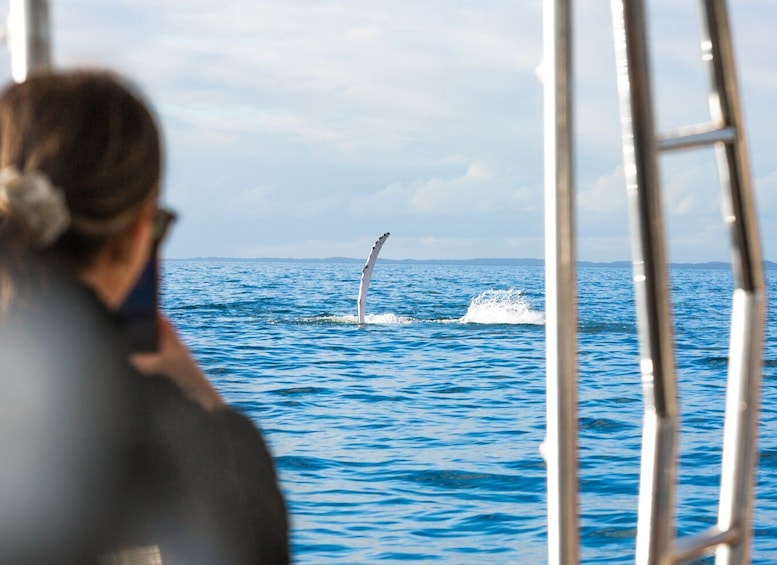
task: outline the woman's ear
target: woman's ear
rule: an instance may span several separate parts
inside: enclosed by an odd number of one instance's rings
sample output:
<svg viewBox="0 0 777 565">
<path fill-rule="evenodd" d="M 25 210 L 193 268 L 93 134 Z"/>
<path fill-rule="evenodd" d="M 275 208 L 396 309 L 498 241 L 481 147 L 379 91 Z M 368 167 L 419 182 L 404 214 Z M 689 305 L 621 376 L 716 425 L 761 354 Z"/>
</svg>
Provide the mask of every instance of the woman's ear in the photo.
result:
<svg viewBox="0 0 777 565">
<path fill-rule="evenodd" d="M 142 206 L 130 225 L 112 238 L 110 242 L 98 253 L 91 265 L 80 273 L 82 280 L 94 288 L 105 304 L 115 309 L 124 299 L 138 279 L 151 255 L 153 241 L 153 221 L 156 210 L 156 203 L 149 203 Z"/>
<path fill-rule="evenodd" d="M 149 203 L 142 206 L 130 225 L 113 237 L 106 250 L 110 261 L 123 266 L 131 271 L 138 270 L 143 266 L 150 255 L 153 229 L 153 219 L 156 208 L 154 204 Z"/>
<path fill-rule="evenodd" d="M 136 265 L 138 268 L 138 275 L 150 256 L 153 243 L 153 236 L 154 216 L 156 212 L 156 204 L 150 202 L 143 205 L 139 212 L 126 231 L 125 236 L 121 252 L 123 256 L 122 258 L 129 265 Z"/>
</svg>

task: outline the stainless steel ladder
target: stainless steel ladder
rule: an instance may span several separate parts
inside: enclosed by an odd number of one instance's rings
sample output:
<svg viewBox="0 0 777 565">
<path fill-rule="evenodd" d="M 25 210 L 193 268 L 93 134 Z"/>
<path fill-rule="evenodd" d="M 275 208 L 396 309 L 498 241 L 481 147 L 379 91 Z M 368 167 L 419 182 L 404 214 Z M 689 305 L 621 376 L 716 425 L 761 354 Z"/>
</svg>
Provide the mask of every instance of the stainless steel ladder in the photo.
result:
<svg viewBox="0 0 777 565">
<path fill-rule="evenodd" d="M 643 438 L 635 563 L 655 565 L 678 563 L 715 549 L 717 565 L 749 564 L 750 560 L 757 426 L 766 302 L 766 295 L 757 224 L 726 4 L 724 0 L 699 0 L 703 17 L 702 54 L 710 79 L 710 122 L 661 135 L 655 133 L 644 0 L 612 0 L 617 79 L 621 110 L 624 162 L 632 232 L 633 276 L 637 308 L 644 403 Z M 720 495 L 717 526 L 692 537 L 675 540 L 674 514 L 679 423 L 668 272 L 658 169 L 658 152 L 713 145 L 717 159 L 722 191 L 723 218 L 729 229 L 734 280 Z M 548 471 L 548 537 L 550 565 L 578 562 L 576 438 L 576 400 L 564 399 L 563 395 L 576 395 L 574 263 L 574 218 L 572 164 L 571 23 L 570 0 L 545 0 L 545 79 L 546 179 L 546 299 L 548 395 L 548 435 L 545 448 Z"/>
</svg>

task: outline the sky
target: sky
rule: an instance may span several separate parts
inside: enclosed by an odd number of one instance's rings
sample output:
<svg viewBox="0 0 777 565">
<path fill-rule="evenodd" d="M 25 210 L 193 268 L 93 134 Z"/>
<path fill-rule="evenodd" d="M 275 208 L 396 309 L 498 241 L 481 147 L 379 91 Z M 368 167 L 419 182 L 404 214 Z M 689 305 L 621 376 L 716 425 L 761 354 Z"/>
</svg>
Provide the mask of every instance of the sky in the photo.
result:
<svg viewBox="0 0 777 565">
<path fill-rule="evenodd" d="M 543 217 L 542 44 L 542 0 L 221 0 L 50 0 L 54 65 L 60 68 L 92 66 L 113 68 L 133 80 L 149 98 L 162 124 L 166 147 L 165 202 L 181 215 L 163 252 L 170 258 L 213 257 L 364 258 L 379 234 L 392 232 L 380 257 L 404 259 L 543 258 Z M 578 259 L 590 261 L 629 260 L 630 252 L 609 1 L 580 0 L 575 3 L 575 140 Z M 729 4 L 764 257 L 777 262 L 777 145 L 777 48 L 772 38 L 777 25 L 777 3 L 772 0 L 735 0 Z M 708 121 L 706 76 L 700 59 L 697 1 L 647 0 L 657 130 Z M 729 261 L 728 237 L 721 218 L 717 169 L 710 149 L 663 155 L 660 164 L 670 260 L 681 262 Z M 0 80 L 10 81 L 8 50 L 0 60 Z"/>
</svg>

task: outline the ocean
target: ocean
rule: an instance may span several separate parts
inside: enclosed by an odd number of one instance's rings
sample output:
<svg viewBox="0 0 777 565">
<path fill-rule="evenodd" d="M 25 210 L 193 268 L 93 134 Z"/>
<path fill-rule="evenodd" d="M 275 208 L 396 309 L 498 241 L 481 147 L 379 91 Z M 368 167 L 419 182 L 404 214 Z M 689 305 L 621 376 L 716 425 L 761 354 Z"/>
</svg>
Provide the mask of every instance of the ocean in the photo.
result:
<svg viewBox="0 0 777 565">
<path fill-rule="evenodd" d="M 366 303 L 366 325 L 357 324 L 356 302 L 362 263 L 303 262 L 164 261 L 163 307 L 226 400 L 248 414 L 262 430 L 274 454 L 291 515 L 293 553 L 296 564 L 420 563 L 461 564 L 547 563 L 545 466 L 539 450 L 545 434 L 544 273 L 542 267 L 526 266 L 384 262 L 378 259 Z M 634 301 L 630 267 L 580 266 L 579 273 L 579 416 L 581 561 L 585 563 L 633 563 L 643 400 L 640 382 Z M 679 536 L 694 533 L 716 523 L 732 278 L 730 270 L 675 268 L 671 276 L 681 415 L 677 524 Z M 752 563 L 777 563 L 777 324 L 771 315 L 767 325 Z M 769 304 L 777 304 L 775 271 L 769 271 Z"/>
</svg>

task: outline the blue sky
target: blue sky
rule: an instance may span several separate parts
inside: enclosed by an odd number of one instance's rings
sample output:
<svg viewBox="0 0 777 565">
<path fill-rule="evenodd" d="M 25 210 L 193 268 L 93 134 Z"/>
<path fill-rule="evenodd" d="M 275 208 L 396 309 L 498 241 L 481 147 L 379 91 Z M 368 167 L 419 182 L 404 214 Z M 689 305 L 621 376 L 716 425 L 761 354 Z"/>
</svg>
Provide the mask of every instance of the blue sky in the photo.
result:
<svg viewBox="0 0 777 565">
<path fill-rule="evenodd" d="M 541 0 L 164 0 L 50 0 L 56 66 L 109 66 L 129 76 L 148 94 L 161 119 L 167 144 L 166 201 L 182 215 L 164 252 L 171 258 L 205 256 L 319 258 L 337 256 L 363 258 L 380 233 L 392 232 L 380 256 L 397 259 L 511 257 L 541 258 L 543 253 L 542 88 L 537 72 L 541 57 Z M 629 259 L 628 228 L 615 85 L 609 2 L 576 2 L 576 148 L 580 260 L 607 261 Z M 777 4 L 772 0 L 735 0 L 730 7 L 765 257 L 777 261 L 777 144 L 777 51 L 772 38 L 777 25 Z M 658 129 L 707 121 L 706 78 L 699 58 L 696 1 L 649 0 Z M 671 261 L 728 260 L 728 245 L 720 214 L 716 168 L 710 150 L 663 156 L 664 201 Z M 0 61 L 0 75 L 9 77 L 7 56 Z"/>
</svg>

